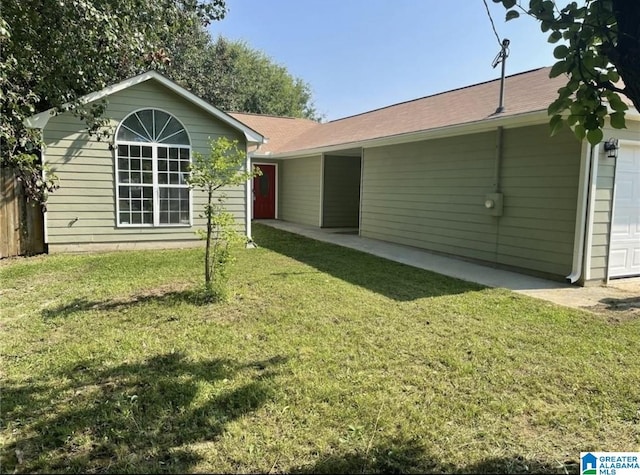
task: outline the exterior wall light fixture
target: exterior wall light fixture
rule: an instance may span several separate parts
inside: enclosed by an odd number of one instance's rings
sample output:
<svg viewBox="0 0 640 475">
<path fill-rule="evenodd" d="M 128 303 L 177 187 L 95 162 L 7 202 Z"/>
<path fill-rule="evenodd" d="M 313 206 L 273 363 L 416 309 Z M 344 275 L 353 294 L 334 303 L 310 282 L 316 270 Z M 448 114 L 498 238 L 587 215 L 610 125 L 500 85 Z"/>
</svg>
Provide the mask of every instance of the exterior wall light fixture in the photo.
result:
<svg viewBox="0 0 640 475">
<path fill-rule="evenodd" d="M 618 155 L 619 146 L 618 139 L 611 138 L 604 142 L 604 150 L 606 153 L 607 157 L 616 159 Z"/>
</svg>

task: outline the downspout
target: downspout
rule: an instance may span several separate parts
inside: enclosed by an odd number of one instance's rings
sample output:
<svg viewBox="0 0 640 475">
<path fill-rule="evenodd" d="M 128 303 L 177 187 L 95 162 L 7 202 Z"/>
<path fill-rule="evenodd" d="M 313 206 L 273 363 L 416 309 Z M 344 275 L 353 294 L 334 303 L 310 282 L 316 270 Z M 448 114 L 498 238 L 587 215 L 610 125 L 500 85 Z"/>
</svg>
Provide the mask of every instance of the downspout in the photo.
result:
<svg viewBox="0 0 640 475">
<path fill-rule="evenodd" d="M 493 193 L 501 193 L 501 172 L 503 153 L 503 142 L 504 128 L 501 126 L 497 127 L 496 144 L 496 156 L 494 168 L 494 176 Z"/>
<path fill-rule="evenodd" d="M 319 228 L 323 228 L 324 214 L 324 203 L 325 185 L 324 181 L 325 169 L 325 154 L 322 152 L 320 160 L 320 196 L 319 209 L 318 224 Z"/>
<path fill-rule="evenodd" d="M 574 284 L 579 280 L 583 273 L 583 260 L 585 254 L 586 236 L 586 229 L 589 225 L 591 212 L 591 204 L 590 199 L 595 175 L 593 172 L 593 165 L 596 154 L 596 146 L 590 146 L 588 150 L 583 153 L 583 160 L 581 160 L 580 179 L 578 191 L 578 208 L 576 212 L 576 225 L 574 237 L 574 249 L 572 271 L 566 278 L 569 283 Z"/>
<path fill-rule="evenodd" d="M 594 146 L 591 151 L 592 155 L 589 189 L 588 203 L 586 221 L 586 232 L 584 248 L 584 256 L 582 260 L 584 270 L 583 271 L 583 279 L 585 282 L 591 279 L 591 268 L 590 266 L 592 254 L 593 232 L 597 190 L 597 184 L 599 165 L 599 150 L 598 146 Z"/>
<path fill-rule="evenodd" d="M 500 226 L 500 217 L 502 214 L 502 200 L 503 200 L 501 192 L 501 172 L 503 159 L 504 139 L 504 129 L 502 126 L 498 126 L 496 130 L 496 152 L 494 164 L 494 172 L 493 195 L 492 197 L 494 201 L 500 201 L 499 212 L 491 213 L 495 217 L 495 249 L 494 260 L 497 264 L 499 260 L 499 246 L 500 240 L 499 236 Z"/>
<path fill-rule="evenodd" d="M 364 187 L 364 165 L 365 149 L 361 147 L 360 162 L 360 182 L 359 205 L 359 213 L 358 232 L 358 236 L 362 236 L 363 205 Z"/>
</svg>

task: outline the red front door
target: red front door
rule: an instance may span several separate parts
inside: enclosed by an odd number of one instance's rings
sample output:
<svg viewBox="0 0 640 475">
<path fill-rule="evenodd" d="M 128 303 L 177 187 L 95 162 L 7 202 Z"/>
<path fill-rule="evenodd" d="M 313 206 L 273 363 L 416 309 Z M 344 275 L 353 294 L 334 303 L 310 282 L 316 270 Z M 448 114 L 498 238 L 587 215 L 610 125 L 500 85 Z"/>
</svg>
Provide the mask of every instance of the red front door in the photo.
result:
<svg viewBox="0 0 640 475">
<path fill-rule="evenodd" d="M 262 170 L 262 175 L 253 178 L 253 197 L 254 201 L 253 211 L 254 219 L 275 219 L 275 207 L 276 165 L 256 165 Z"/>
</svg>

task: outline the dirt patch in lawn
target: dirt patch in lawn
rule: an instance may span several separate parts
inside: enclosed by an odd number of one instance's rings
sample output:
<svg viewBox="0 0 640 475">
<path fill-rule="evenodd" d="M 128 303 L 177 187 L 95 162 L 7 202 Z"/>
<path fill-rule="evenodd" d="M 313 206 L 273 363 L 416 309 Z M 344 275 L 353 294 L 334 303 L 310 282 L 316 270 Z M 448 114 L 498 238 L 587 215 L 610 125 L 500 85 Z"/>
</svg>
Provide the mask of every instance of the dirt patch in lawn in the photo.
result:
<svg viewBox="0 0 640 475">
<path fill-rule="evenodd" d="M 640 295 L 626 298 L 606 298 L 596 305 L 585 307 L 585 309 L 604 316 L 612 323 L 622 323 L 636 319 L 640 319 Z"/>
</svg>

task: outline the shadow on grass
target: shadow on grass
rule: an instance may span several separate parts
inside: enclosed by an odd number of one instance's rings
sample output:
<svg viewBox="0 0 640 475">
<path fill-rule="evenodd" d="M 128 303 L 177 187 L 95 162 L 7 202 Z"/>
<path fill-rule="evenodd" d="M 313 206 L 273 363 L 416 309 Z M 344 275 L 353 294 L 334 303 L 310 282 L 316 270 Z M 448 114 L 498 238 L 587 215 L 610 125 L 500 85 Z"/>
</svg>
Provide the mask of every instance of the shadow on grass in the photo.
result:
<svg viewBox="0 0 640 475">
<path fill-rule="evenodd" d="M 368 451 L 354 450 L 347 454 L 334 455 L 323 458 L 314 465 L 294 468 L 290 473 L 307 474 L 321 473 L 326 474 L 340 474 L 344 473 L 357 474 L 382 473 L 389 474 L 412 473 L 449 473 L 472 474 L 524 474 L 529 473 L 564 474 L 578 473 L 578 461 L 570 461 L 564 464 L 557 464 L 553 465 L 533 460 L 528 460 L 519 456 L 500 458 L 487 458 L 478 463 L 460 466 L 444 463 L 432 456 L 416 441 L 395 439 L 389 441 L 384 444 L 372 446 Z"/>
<path fill-rule="evenodd" d="M 640 296 L 635 297 L 627 298 L 606 298 L 599 301 L 607 306 L 607 310 L 620 311 L 626 311 L 636 309 L 640 309 Z"/>
<path fill-rule="evenodd" d="M 463 281 L 392 261 L 359 251 L 315 240 L 254 222 L 253 237 L 258 245 L 306 264 L 324 273 L 398 301 L 407 301 L 427 297 L 456 294 L 484 289 L 480 285 Z M 286 273 L 274 272 L 273 276 L 286 277 Z"/>
<path fill-rule="evenodd" d="M 4 444 L 2 459 L 3 472 L 92 472 L 185 473 L 201 460 L 201 456 L 189 448 L 190 444 L 217 440 L 227 424 L 259 408 L 269 399 L 278 365 L 285 363 L 286 358 L 276 357 L 267 360 L 242 363 L 227 359 L 192 362 L 180 353 L 169 353 L 156 356 L 139 363 L 127 363 L 108 369 L 95 368 L 91 362 L 83 362 L 56 373 L 44 384 L 13 385 L 9 382 L 3 385 L 3 424 L 16 427 L 15 433 L 21 434 L 14 442 Z M 205 394 L 201 389 L 204 383 L 215 383 L 215 391 Z"/>
<path fill-rule="evenodd" d="M 191 290 L 158 292 L 138 295 L 133 295 L 126 298 L 109 300 L 91 300 L 84 298 L 76 298 L 64 304 L 42 310 L 41 314 L 43 318 L 48 319 L 67 317 L 77 312 L 93 310 L 107 311 L 112 310 L 123 310 L 130 307 L 146 303 L 156 303 L 170 305 L 174 305 L 178 303 L 186 303 L 199 306 L 206 305 L 217 302 L 215 297 L 207 294 L 203 289 L 189 289 Z"/>
</svg>

